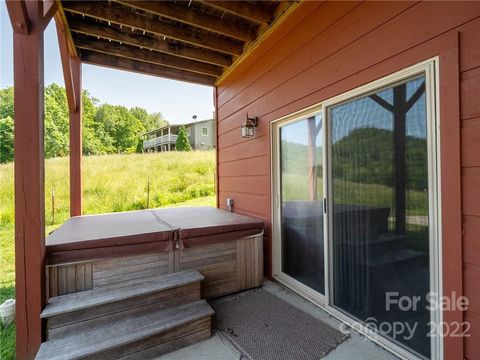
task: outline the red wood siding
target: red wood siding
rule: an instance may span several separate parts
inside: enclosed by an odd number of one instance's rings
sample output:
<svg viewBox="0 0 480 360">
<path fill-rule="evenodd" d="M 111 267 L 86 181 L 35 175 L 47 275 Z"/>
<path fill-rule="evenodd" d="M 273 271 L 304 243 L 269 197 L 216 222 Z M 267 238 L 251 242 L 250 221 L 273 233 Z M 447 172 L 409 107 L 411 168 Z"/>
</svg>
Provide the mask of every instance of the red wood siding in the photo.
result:
<svg viewBox="0 0 480 360">
<path fill-rule="evenodd" d="M 464 295 L 468 297 L 470 301 L 469 309 L 465 315 L 465 320 L 471 324 L 471 334 L 472 338 L 465 342 L 465 356 L 470 359 L 479 358 L 480 354 L 480 303 L 479 289 L 480 285 L 480 157 L 480 24 L 476 22 L 460 33 L 460 93 L 461 145 L 462 185 L 463 244 Z"/>
<path fill-rule="evenodd" d="M 260 216 L 265 220 L 267 240 L 265 246 L 267 274 L 271 275 L 271 194 L 270 122 L 284 116 L 434 56 L 440 58 L 440 95 L 442 183 L 443 284 L 445 295 L 454 292 L 471 297 L 471 307 L 466 313 L 450 312 L 444 314 L 445 321 L 471 321 L 471 338 L 449 338 L 445 340 L 446 359 L 480 358 L 480 342 L 472 340 L 480 335 L 479 285 L 480 270 L 480 121 L 480 2 L 461 3 L 435 2 L 305 2 L 227 78 L 217 87 L 216 96 L 218 123 L 218 188 L 219 204 L 223 208 L 227 197 L 234 198 L 236 212 Z M 247 114 L 259 117 L 260 121 L 255 139 L 241 139 L 240 128 Z"/>
</svg>

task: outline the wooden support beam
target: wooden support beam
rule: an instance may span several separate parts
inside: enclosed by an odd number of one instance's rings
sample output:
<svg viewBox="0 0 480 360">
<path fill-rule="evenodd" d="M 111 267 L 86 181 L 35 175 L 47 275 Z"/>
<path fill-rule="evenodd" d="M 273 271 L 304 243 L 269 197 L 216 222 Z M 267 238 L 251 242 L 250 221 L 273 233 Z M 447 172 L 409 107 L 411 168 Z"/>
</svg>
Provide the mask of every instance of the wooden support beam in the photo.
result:
<svg viewBox="0 0 480 360">
<path fill-rule="evenodd" d="M 219 179 L 219 170 L 220 166 L 219 159 L 219 146 L 218 148 L 219 140 L 218 142 L 219 137 L 218 130 L 219 119 L 218 98 L 219 92 L 217 86 L 214 86 L 213 91 L 214 115 L 214 128 L 213 126 L 214 131 L 213 138 L 215 142 L 214 144 L 215 154 L 215 161 L 214 190 L 216 203 L 216 207 L 220 209 Z"/>
<path fill-rule="evenodd" d="M 120 45 L 117 43 L 81 36 L 83 37 L 76 36 L 74 39 L 76 46 L 81 49 L 86 49 L 113 55 L 160 65 L 162 65 L 174 68 L 213 76 L 215 77 L 219 76 L 223 72 L 221 67 L 196 61 L 173 56 L 154 51 L 150 51 L 127 45 Z"/>
<path fill-rule="evenodd" d="M 13 37 L 15 137 L 14 146 L 15 228 L 15 254 L 16 330 L 16 357 L 23 360 L 34 359 L 42 340 L 42 327 L 40 314 L 45 304 L 45 236 L 44 151 L 44 45 L 43 33 L 45 24 L 41 2 L 31 1 L 25 4 L 30 24 L 30 32 L 15 32 Z"/>
<path fill-rule="evenodd" d="M 68 105 L 70 114 L 77 111 L 77 107 L 75 91 L 73 84 L 73 79 L 71 67 L 70 56 L 68 46 L 68 38 L 66 29 L 64 24 L 62 20 L 57 17 L 55 22 L 56 26 L 61 60 L 66 92 Z"/>
<path fill-rule="evenodd" d="M 71 17 L 68 22 L 72 32 L 95 36 L 135 46 L 141 47 L 184 58 L 227 67 L 232 64 L 232 60 L 230 56 L 218 53 L 207 49 L 197 48 L 182 45 L 178 43 L 173 43 L 163 40 L 163 37 L 157 35 L 146 33 L 143 35 L 136 32 L 132 32 L 131 29 L 123 30 L 113 26 L 109 26 L 96 22 L 90 22 Z"/>
<path fill-rule="evenodd" d="M 82 102 L 81 98 L 82 90 L 82 83 L 81 62 L 79 58 L 71 58 L 70 61 L 73 84 L 77 107 L 75 112 L 70 112 L 69 116 L 70 120 L 70 131 L 69 135 L 70 149 L 70 216 L 77 216 L 82 215 L 82 139 Z"/>
<path fill-rule="evenodd" d="M 71 57 L 77 58 L 78 56 L 75 45 L 74 45 L 72 37 L 65 13 L 61 2 L 57 0 L 56 2 L 57 4 L 57 11 L 55 15 L 55 21 L 57 22 L 61 22 L 63 25 L 67 38 L 68 46 L 68 50 Z"/>
<path fill-rule="evenodd" d="M 243 47 L 241 43 L 232 42 L 228 40 L 182 28 L 163 22 L 159 20 L 146 17 L 134 12 L 112 6 L 105 3 L 87 2 L 64 2 L 64 10 L 75 13 L 114 23 L 136 29 L 142 30 L 182 42 L 232 55 L 240 55 L 243 51 Z"/>
<path fill-rule="evenodd" d="M 28 17 L 26 5 L 25 1 L 21 0 L 6 0 L 6 4 L 13 30 L 13 32 L 19 34 L 28 35 L 30 28 L 30 22 Z"/>
<path fill-rule="evenodd" d="M 54 0 L 43 0 L 43 18 L 49 21 L 55 14 L 58 10 L 57 2 Z"/>
<path fill-rule="evenodd" d="M 202 1 L 210 6 L 229 13 L 243 18 L 247 20 L 255 22 L 262 25 L 267 25 L 271 22 L 273 18 L 273 14 L 269 11 L 260 5 L 256 5 L 248 3 L 244 1 Z"/>
<path fill-rule="evenodd" d="M 213 85 L 215 78 L 207 75 L 197 74 L 192 72 L 184 71 L 163 66 L 140 61 L 133 60 L 115 56 L 87 50 L 82 50 L 81 57 L 82 62 L 117 69 L 141 73 L 143 74 L 161 77 L 209 86 Z"/>
<path fill-rule="evenodd" d="M 180 22 L 209 31 L 236 39 L 245 42 L 252 42 L 256 37 L 256 30 L 252 30 L 247 27 L 243 27 L 237 24 L 231 22 L 227 22 L 216 16 L 210 15 L 190 7 L 186 7 L 172 2 L 141 1 L 121 0 L 119 2 L 137 9 Z"/>
</svg>

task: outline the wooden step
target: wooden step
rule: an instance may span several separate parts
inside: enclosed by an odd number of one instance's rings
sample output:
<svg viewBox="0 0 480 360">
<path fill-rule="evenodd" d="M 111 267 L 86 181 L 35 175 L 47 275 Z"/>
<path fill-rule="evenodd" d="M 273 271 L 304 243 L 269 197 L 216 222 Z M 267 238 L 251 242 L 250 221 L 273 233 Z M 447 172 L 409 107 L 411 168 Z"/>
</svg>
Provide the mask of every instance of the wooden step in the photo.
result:
<svg viewBox="0 0 480 360">
<path fill-rule="evenodd" d="M 214 312 L 205 300 L 200 300 L 194 302 L 156 311 L 141 309 L 113 321 L 106 321 L 104 324 L 78 331 L 67 337 L 50 340 L 42 344 L 35 359 L 41 360 L 80 359 L 86 358 L 91 359 L 145 359 L 155 357 L 202 340 L 211 336 L 211 318 Z"/>
<path fill-rule="evenodd" d="M 204 278 L 197 270 L 189 270 L 171 274 L 155 276 L 102 287 L 82 292 L 64 295 L 50 299 L 40 317 L 47 319 L 48 340 L 60 337 L 66 337 L 75 332 L 87 329 L 105 321 L 115 321 L 116 319 L 142 308 L 154 310 L 164 309 L 169 307 L 200 300 L 200 283 Z"/>
</svg>

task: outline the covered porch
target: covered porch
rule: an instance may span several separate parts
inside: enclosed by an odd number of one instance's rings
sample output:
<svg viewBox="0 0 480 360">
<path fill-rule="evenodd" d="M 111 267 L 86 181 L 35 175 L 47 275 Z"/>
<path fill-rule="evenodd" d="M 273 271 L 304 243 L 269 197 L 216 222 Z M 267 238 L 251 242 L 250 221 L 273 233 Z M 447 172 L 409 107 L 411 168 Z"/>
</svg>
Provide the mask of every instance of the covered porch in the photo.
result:
<svg viewBox="0 0 480 360">
<path fill-rule="evenodd" d="M 164 355 L 164 359 L 256 357 L 244 349 L 268 348 L 259 338 L 277 328 L 281 345 L 297 346 L 307 339 L 306 351 L 327 358 L 387 359 L 393 355 L 408 359 L 476 359 L 480 349 L 475 337 L 480 331 L 478 232 L 478 134 L 480 114 L 478 106 L 480 10 L 478 3 L 419 2 L 199 1 L 42 1 L 7 1 L 14 37 L 15 125 L 15 236 L 18 358 L 152 358 Z M 82 210 L 82 62 L 212 87 L 215 104 L 216 184 L 216 208 L 147 209 L 142 211 L 84 216 Z M 70 116 L 70 219 L 54 232 L 45 237 L 43 74 L 43 31 L 53 18 L 57 28 Z M 390 325 L 400 323 L 422 327 L 415 335 L 396 338 L 393 329 L 370 332 L 368 319 Z M 468 295 L 470 308 L 429 309 L 426 305 L 430 293 L 453 300 Z M 422 297 L 420 309 L 387 308 L 388 294 Z M 229 316 L 236 325 L 217 326 L 212 339 L 212 320 L 216 313 L 218 321 L 228 304 L 240 304 Z M 451 333 L 428 335 L 430 327 L 467 327 L 460 336 Z M 250 319 L 243 332 L 253 335 L 246 346 L 236 329 L 245 318 Z M 261 294 L 265 297 L 254 306 L 240 305 Z M 266 314 L 279 309 L 285 312 L 265 320 Z"/>
<path fill-rule="evenodd" d="M 216 91 L 215 83 L 235 69 L 299 4 L 292 2 L 211 2 L 207 1 L 171 2 L 110 1 L 106 2 L 7 1 L 14 33 L 15 127 L 16 307 L 17 359 L 154 357 L 208 339 L 212 333 L 212 310 L 206 301 L 262 286 L 264 279 L 264 219 L 213 208 L 162 209 L 95 215 L 82 215 L 82 63 L 86 63 L 210 86 Z M 52 18 L 56 23 L 70 116 L 70 220 L 45 237 L 43 111 L 43 31 Z M 213 338 L 187 350 L 182 356 L 175 353 L 166 356 L 221 358 L 236 357 L 238 350 L 221 349 L 217 333 Z M 365 347 L 366 353 L 385 359 L 386 353 L 371 343 Z M 290 299 L 299 309 L 307 305 L 297 296 Z M 269 282 L 266 288 L 272 293 L 285 291 Z M 132 325 L 129 333 L 126 320 Z M 332 327 L 340 324 L 330 321 Z"/>
</svg>

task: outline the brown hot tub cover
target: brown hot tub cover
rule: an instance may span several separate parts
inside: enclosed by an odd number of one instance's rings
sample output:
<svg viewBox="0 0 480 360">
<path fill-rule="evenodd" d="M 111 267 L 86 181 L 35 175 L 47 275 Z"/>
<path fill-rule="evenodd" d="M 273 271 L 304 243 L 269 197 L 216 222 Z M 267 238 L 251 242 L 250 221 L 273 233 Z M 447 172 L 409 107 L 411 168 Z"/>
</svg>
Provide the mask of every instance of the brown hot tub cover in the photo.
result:
<svg viewBox="0 0 480 360">
<path fill-rule="evenodd" d="M 71 218 L 48 236 L 46 241 L 47 257 L 47 264 L 56 264 L 68 262 L 123 256 L 145 253 L 152 251 L 168 251 L 177 248 L 211 244 L 257 234 L 263 230 L 263 221 L 259 219 L 234 213 L 211 207 L 193 207 L 189 208 L 172 208 L 81 216 Z"/>
<path fill-rule="evenodd" d="M 177 229 L 176 247 L 205 245 L 230 240 L 234 240 L 243 237 L 257 234 L 262 231 L 264 225 L 263 220 L 252 217 L 226 211 L 221 209 L 210 207 L 192 207 L 188 208 L 172 208 L 158 209 L 154 210 L 156 215 L 171 226 Z"/>
</svg>

